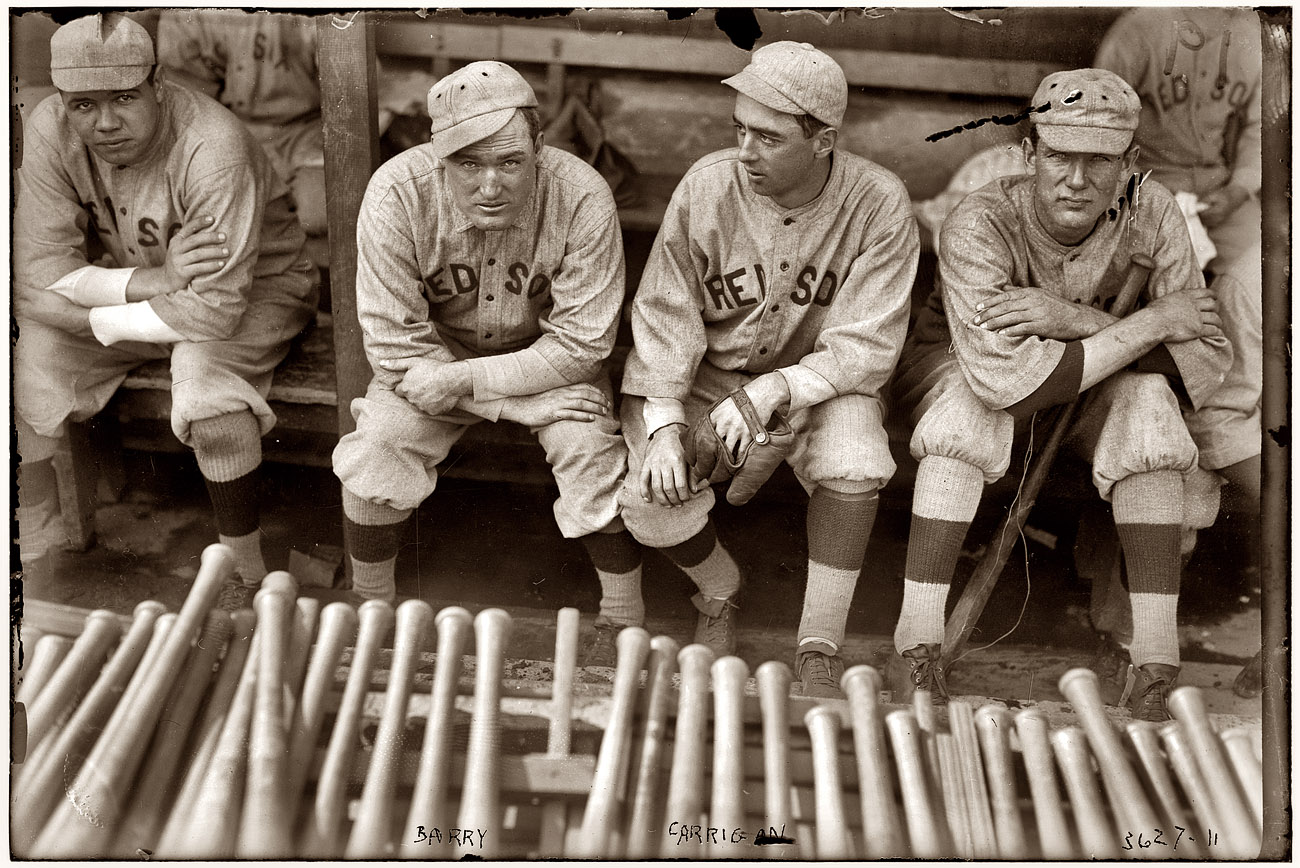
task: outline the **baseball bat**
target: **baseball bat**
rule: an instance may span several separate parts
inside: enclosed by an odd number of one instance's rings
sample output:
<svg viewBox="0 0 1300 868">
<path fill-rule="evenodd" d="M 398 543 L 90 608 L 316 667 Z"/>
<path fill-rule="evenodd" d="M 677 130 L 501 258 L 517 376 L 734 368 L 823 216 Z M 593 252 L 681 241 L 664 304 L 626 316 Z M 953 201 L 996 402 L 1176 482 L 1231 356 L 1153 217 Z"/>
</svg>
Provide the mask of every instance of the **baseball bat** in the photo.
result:
<svg viewBox="0 0 1300 868">
<path fill-rule="evenodd" d="M 333 687 L 335 672 L 344 649 L 356 636 L 358 621 L 356 610 L 346 602 L 333 602 L 320 611 L 318 633 L 301 692 L 301 701 L 295 704 L 290 730 L 289 777 L 286 799 L 290 805 L 297 805 L 302 793 L 319 734 L 324 723 L 327 702 Z"/>
<path fill-rule="evenodd" d="M 451 738 L 456 690 L 462 666 L 462 656 L 473 628 L 473 616 L 460 606 L 440 609 L 435 618 L 438 641 L 429 715 L 426 726 L 415 787 L 400 850 L 403 858 L 427 858 L 428 845 L 419 838 L 419 826 L 437 830 L 448 826 L 446 795 L 450 773 L 452 742 Z"/>
<path fill-rule="evenodd" d="M 20 682 L 15 695 L 15 701 L 30 706 L 42 689 L 49 681 L 74 644 L 72 638 L 49 633 L 41 635 L 34 645 L 25 665 L 19 673 Z"/>
<path fill-rule="evenodd" d="M 664 759 L 667 734 L 667 720 L 672 694 L 672 677 L 677 668 L 678 642 L 666 636 L 657 636 L 651 639 L 644 718 L 645 723 L 636 775 L 627 843 L 627 859 L 650 859 L 658 854 L 658 838 L 662 833 L 657 815 L 660 804 L 660 774 Z"/>
<path fill-rule="evenodd" d="M 306 859 L 333 859 L 343 855 L 337 841 L 345 821 L 345 799 L 348 781 L 356 750 L 362 713 L 378 651 L 394 623 L 394 608 L 384 600 L 368 600 L 358 608 L 359 629 L 347 679 L 317 783 L 315 798 L 300 840 L 299 852 Z"/>
<path fill-rule="evenodd" d="M 1242 727 L 1233 727 L 1219 734 L 1241 790 L 1247 799 L 1255 822 L 1262 830 L 1263 822 L 1263 777 L 1261 761 L 1254 754 L 1250 732 Z"/>
<path fill-rule="evenodd" d="M 260 641 L 254 707 L 248 747 L 248 775 L 236 851 L 242 859 L 284 859 L 292 855 L 292 816 L 286 799 L 288 747 L 284 697 L 287 662 L 293 626 L 297 586 L 289 572 L 277 571 L 266 575 L 254 600 L 258 631 L 264 638 Z"/>
<path fill-rule="evenodd" d="M 975 858 L 984 859 L 997 857 L 997 843 L 989 796 L 985 786 L 985 771 L 976 730 L 973 709 L 968 702 L 953 701 L 948 708 L 949 727 L 954 739 L 966 800 L 967 815 Z"/>
<path fill-rule="evenodd" d="M 912 707 L 918 727 L 924 768 L 929 778 L 929 791 L 939 833 L 942 837 L 942 845 L 945 852 L 953 852 L 956 845 L 951 836 L 955 831 L 946 821 L 948 814 L 947 795 L 942 784 L 937 745 L 938 721 L 932 694 L 929 690 L 914 690 Z"/>
<path fill-rule="evenodd" d="M 1217 797 L 1197 763 L 1193 751 L 1188 742 L 1183 727 L 1175 720 L 1158 726 L 1158 730 L 1170 765 L 1200 825 L 1208 829 L 1223 829 L 1217 809 Z M 1208 859 L 1222 854 L 1221 850 L 1217 853 L 1209 851 L 1210 841 L 1202 840 Z"/>
<path fill-rule="evenodd" d="M 1177 827 L 1188 829 L 1195 828 L 1184 808 L 1161 747 L 1156 724 L 1148 721 L 1131 721 L 1126 728 L 1127 736 L 1149 789 L 1154 793 L 1160 806 L 1166 829 Z M 1177 842 L 1180 851 L 1184 851 L 1188 858 L 1203 859 L 1205 855 L 1194 838 L 1184 836 L 1183 840 Z"/>
<path fill-rule="evenodd" d="M 122 629 L 116 614 L 107 610 L 95 610 L 88 615 L 81 633 L 56 671 L 27 710 L 27 752 L 30 757 L 60 718 L 66 715 L 95 681 L 114 644 L 121 638 Z M 145 642 L 149 634 L 146 630 Z"/>
<path fill-rule="evenodd" d="M 303 680 L 321 614 L 320 600 L 310 597 L 298 597 L 295 602 L 292 621 L 292 628 L 284 679 L 283 702 L 285 710 L 284 718 L 289 726 L 297 713 L 297 704 L 302 694 Z"/>
<path fill-rule="evenodd" d="M 65 777 L 78 771 L 137 670 L 163 613 L 163 605 L 153 601 L 145 601 L 136 606 L 131 626 L 108 662 L 83 699 L 75 706 L 67 723 L 47 740 L 15 774 L 11 802 L 11 842 L 15 852 L 27 854 L 65 793 Z"/>
<path fill-rule="evenodd" d="M 931 793 L 930 775 L 926 768 L 920 737 L 920 727 L 912 710 L 900 709 L 885 714 L 885 723 L 897 769 L 909 841 L 911 857 L 927 859 L 944 858 L 951 855 L 945 852 L 944 833 L 940 826 Z"/>
<path fill-rule="evenodd" d="M 814 770 L 814 798 L 816 815 L 815 836 L 816 859 L 820 861 L 852 859 L 853 854 L 848 844 L 847 823 L 843 801 L 838 746 L 840 727 L 839 712 L 825 705 L 816 705 L 804 714 L 804 722 L 809 732 Z"/>
<path fill-rule="evenodd" d="M 624 627 L 617 635 L 617 663 L 611 697 L 608 722 L 601 740 L 596 767 L 581 826 L 579 857 L 596 858 L 610 858 L 612 828 L 617 823 L 619 806 L 623 799 L 623 789 L 620 784 L 626 782 L 626 770 L 631 754 L 631 735 L 639 681 L 650 648 L 650 637 L 644 629 L 637 627 Z"/>
<path fill-rule="evenodd" d="M 140 853 L 151 854 L 156 847 L 165 805 L 169 804 L 179 783 L 176 773 L 178 762 L 191 731 L 200 703 L 210 684 L 214 667 L 222 649 L 229 640 L 233 627 L 229 612 L 214 608 L 208 614 L 203 628 L 182 673 L 169 696 L 147 757 L 134 787 L 131 800 L 115 845 L 120 858 L 136 858 Z"/>
<path fill-rule="evenodd" d="M 1052 731 L 1050 738 L 1061 771 L 1072 808 L 1081 848 L 1078 857 L 1090 859 L 1118 859 L 1120 855 L 1115 833 L 1107 813 L 1106 805 L 1093 770 L 1085 734 L 1076 726 Z"/>
<path fill-rule="evenodd" d="M 1253 819 L 1225 757 L 1222 743 L 1215 734 L 1205 708 L 1203 696 L 1199 688 L 1192 686 L 1184 686 L 1174 689 L 1168 699 L 1170 713 L 1182 726 L 1196 761 L 1216 797 L 1216 809 L 1222 825 L 1215 828 L 1221 832 L 1226 854 L 1231 858 L 1258 859 L 1262 843 L 1262 829 Z"/>
<path fill-rule="evenodd" d="M 1107 783 L 1118 816 L 1122 817 L 1126 830 L 1153 830 L 1160 827 L 1161 822 L 1133 768 L 1127 760 L 1119 734 L 1106 716 L 1097 674 L 1088 668 L 1074 668 L 1064 673 L 1058 683 L 1059 690 L 1069 700 L 1088 738 L 1104 779 Z M 1139 854 L 1145 857 L 1155 857 L 1148 849 Z"/>
<path fill-rule="evenodd" d="M 1086 399 L 1078 396 L 1058 411 L 1048 436 L 1024 480 L 1016 501 L 991 538 L 999 543 L 988 547 L 946 624 L 939 665 L 946 671 L 961 652 L 1007 562 L 1013 545 L 1000 543 L 1019 538 L 1059 450 L 1075 419 L 1082 415 L 1086 405 Z M 1142 253 L 1133 253 L 1123 281 L 1109 312 L 1118 317 L 1125 317 L 1135 304 L 1155 264 L 1154 260 Z"/>
<path fill-rule="evenodd" d="M 700 826 L 703 809 L 704 774 L 707 761 L 706 746 L 711 665 L 714 661 L 714 652 L 703 644 L 689 644 L 678 653 L 680 679 L 678 708 L 667 798 L 666 821 Z M 690 859 L 698 856 L 700 848 L 697 841 L 689 838 L 671 851 L 673 857 Z"/>
<path fill-rule="evenodd" d="M 710 843 L 708 858 L 737 858 L 748 851 L 739 843 L 733 843 L 733 830 L 744 828 L 743 786 L 744 782 L 743 750 L 744 746 L 743 719 L 744 692 L 748 671 L 745 661 L 735 656 L 726 656 L 714 661 L 712 667 L 714 718 L 711 797 L 708 824 L 721 830 L 719 843 Z"/>
<path fill-rule="evenodd" d="M 878 670 L 866 665 L 857 665 L 846 670 L 841 680 L 850 711 L 858 774 L 865 854 L 867 859 L 898 858 L 906 853 L 901 821 L 895 801 L 883 725 L 883 712 L 879 699 L 883 683 Z"/>
<path fill-rule="evenodd" d="M 232 634 L 196 728 L 196 734 L 184 762 L 179 765 L 177 771 L 183 770 L 183 779 L 162 831 L 156 852 L 176 851 L 176 846 L 169 844 L 183 835 L 195 800 L 202 787 L 207 768 L 219 740 L 226 717 L 230 710 L 250 651 L 256 615 L 248 609 L 231 614 Z"/>
<path fill-rule="evenodd" d="M 458 859 L 470 855 L 493 858 L 498 850 L 497 836 L 502 827 L 499 797 L 500 775 L 500 704 L 505 651 L 512 625 L 510 616 L 502 609 L 485 609 L 474 620 L 476 659 L 474 708 L 471 724 L 463 787 L 457 825 L 460 829 L 481 833 L 481 847 L 459 843 L 454 854 Z"/>
<path fill-rule="evenodd" d="M 38 842 L 38 848 L 55 858 L 72 858 L 104 852 L 116 828 L 126 798 L 170 690 L 224 582 L 233 574 L 234 553 L 225 545 L 213 544 L 204 549 L 196 578 L 160 652 L 134 702 L 120 704 L 81 770 L 73 787 L 78 799 L 65 801 Z"/>
<path fill-rule="evenodd" d="M 974 720 L 984 761 L 998 858 L 1019 861 L 1029 859 L 1030 855 L 1020 811 L 1015 768 L 1010 746 L 1011 716 L 1003 706 L 984 705 L 975 712 Z"/>
<path fill-rule="evenodd" d="M 393 656 L 382 714 L 359 806 L 345 853 L 347 859 L 374 859 L 395 856 L 393 837 L 395 831 L 392 804 L 405 741 L 408 706 L 415 674 L 434 619 L 434 612 L 428 602 L 411 598 L 397 607 Z"/>
<path fill-rule="evenodd" d="M 1058 785 L 1047 719 L 1038 708 L 1020 710 L 1015 716 L 1015 728 L 1020 745 L 1030 791 L 1041 855 L 1043 859 L 1060 860 L 1073 858 L 1074 852 Z"/>
<path fill-rule="evenodd" d="M 952 852 L 960 858 L 969 859 L 974 858 L 974 839 L 968 812 L 967 797 L 961 764 L 955 739 L 949 732 L 935 734 L 935 739 L 942 790 L 944 814 L 952 841 Z"/>
<path fill-rule="evenodd" d="M 783 837 L 793 837 L 784 830 L 794 830 L 794 816 L 791 793 L 792 781 L 789 765 L 790 755 L 790 725 L 789 692 L 793 677 L 790 667 L 784 663 L 770 660 L 760 664 L 755 673 L 760 702 L 763 736 L 765 815 L 765 827 Z M 793 859 L 799 857 L 798 844 L 782 844 L 765 846 L 764 857 L 774 859 Z"/>
<path fill-rule="evenodd" d="M 547 756 L 559 758 L 570 756 L 573 692 L 580 628 L 580 612 L 575 608 L 567 607 L 559 610 L 557 620 L 551 704 L 549 709 L 550 719 Z M 549 800 L 543 806 L 537 852 L 544 858 L 555 858 L 563 855 L 568 813 L 568 807 L 563 800 Z"/>
</svg>

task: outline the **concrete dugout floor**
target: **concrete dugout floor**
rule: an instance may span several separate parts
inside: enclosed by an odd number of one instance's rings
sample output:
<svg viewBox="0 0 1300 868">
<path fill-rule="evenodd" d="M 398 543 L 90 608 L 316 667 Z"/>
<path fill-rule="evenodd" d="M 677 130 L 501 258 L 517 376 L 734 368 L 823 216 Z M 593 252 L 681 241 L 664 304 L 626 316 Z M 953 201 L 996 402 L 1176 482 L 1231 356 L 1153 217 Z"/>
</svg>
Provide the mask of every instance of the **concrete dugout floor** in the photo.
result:
<svg viewBox="0 0 1300 868">
<path fill-rule="evenodd" d="M 408 527 L 398 563 L 398 594 L 422 597 L 437 606 L 456 603 L 475 611 L 492 605 L 507 608 L 527 630 L 514 632 L 510 656 L 551 659 L 554 613 L 563 606 L 579 607 L 588 622 L 598 609 L 599 585 L 580 544 L 561 538 L 551 515 L 553 487 L 445 478 Z M 203 548 L 217 538 L 206 494 L 191 455 L 126 452 L 127 486 L 120 502 L 101 505 L 97 515 L 98 544 L 86 553 L 58 552 L 47 571 L 24 577 L 24 598 L 128 614 L 141 599 L 157 599 L 174 612 L 183 602 Z M 1013 703 L 1061 700 L 1055 681 L 1067 667 L 1087 664 L 1096 641 L 1087 621 L 1089 590 L 1075 573 L 1071 552 L 1075 530 L 1069 504 L 1043 499 L 1029 522 L 1038 531 L 1026 550 L 1017 546 L 969 645 L 975 649 L 1015 629 L 989 649 L 972 652 L 955 665 L 948 680 L 955 694 L 998 697 Z M 1254 541 L 1242 517 L 1228 514 L 1206 532 L 1184 573 L 1180 623 L 1185 682 L 1204 687 L 1209 709 L 1259 724 L 1261 700 L 1240 700 L 1230 689 L 1237 671 L 1260 647 L 1259 580 L 1248 552 Z M 806 559 L 803 496 L 785 468 L 744 508 L 731 507 L 720 497 L 714 516 L 721 539 L 737 559 L 746 583 L 742 598 L 740 652 L 752 669 L 765 659 L 790 659 L 801 609 Z M 848 621 L 847 663 L 883 664 L 900 606 L 909 514 L 906 493 L 886 491 Z M 269 570 L 286 568 L 291 547 L 307 554 L 317 545 L 341 546 L 341 508 L 337 481 L 329 470 L 267 463 L 263 483 L 264 550 Z M 647 557 L 643 582 L 650 629 L 689 643 L 696 614 L 688 599 L 695 586 L 668 561 L 652 551 Z M 1005 502 L 985 500 L 961 558 L 950 608 L 976 563 L 977 549 L 991 538 Z M 300 592 L 328 600 L 340 597 L 337 591 L 304 586 Z"/>
</svg>

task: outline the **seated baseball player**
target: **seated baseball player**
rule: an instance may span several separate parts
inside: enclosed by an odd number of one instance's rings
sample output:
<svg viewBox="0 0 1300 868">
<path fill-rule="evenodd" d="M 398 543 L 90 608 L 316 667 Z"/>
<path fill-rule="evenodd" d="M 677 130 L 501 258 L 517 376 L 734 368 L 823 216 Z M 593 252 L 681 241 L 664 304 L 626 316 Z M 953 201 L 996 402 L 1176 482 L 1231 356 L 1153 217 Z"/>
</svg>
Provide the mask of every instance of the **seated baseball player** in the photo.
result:
<svg viewBox="0 0 1300 868">
<path fill-rule="evenodd" d="M 276 422 L 266 400 L 274 369 L 316 310 L 317 278 L 314 266 L 303 256 L 304 232 L 289 208 L 288 190 L 238 120 L 217 102 L 166 81 L 156 65 L 152 39 L 140 24 L 119 14 L 80 18 L 61 27 L 51 39 L 51 75 L 58 92 L 40 103 L 26 126 L 14 227 L 14 271 L 18 339 L 14 354 L 14 401 L 21 465 L 20 533 L 34 545 L 24 563 L 40 555 L 42 531 L 57 519 L 57 493 L 51 458 L 69 420 L 84 420 L 102 409 L 131 369 L 147 360 L 170 358 L 173 381 L 171 419 L 174 434 L 194 451 L 214 506 L 219 539 L 236 551 L 237 580 L 222 593 L 222 605 L 233 610 L 249 604 L 266 571 L 260 547 L 257 476 L 262 438 Z"/>
<path fill-rule="evenodd" d="M 158 60 L 172 79 L 218 100 L 240 118 L 266 150 L 274 167 L 289 186 L 298 217 L 308 235 L 325 235 L 327 227 L 320 87 L 316 59 L 316 35 L 314 22 L 302 16 L 280 13 L 190 9 L 163 11 L 158 24 Z"/>
<path fill-rule="evenodd" d="M 1077 425 L 1066 445 L 1091 460 L 1093 483 L 1112 509 L 1128 567 L 1134 630 L 1131 702 L 1135 717 L 1165 720 L 1164 697 L 1177 676 L 1180 657 L 1175 617 L 1179 588 L 1183 477 L 1197 462 L 1197 449 L 1181 416 L 1180 403 L 1197 406 L 1220 384 L 1232 356 L 1213 301 L 1198 270 L 1184 221 L 1168 189 L 1132 175 L 1140 102 L 1131 88 L 1111 72 L 1087 69 L 1055 73 L 1043 79 L 1032 100 L 1031 133 L 1022 146 L 1030 175 L 998 179 L 964 199 L 942 226 L 938 284 L 904 349 L 893 394 L 914 425 L 910 452 L 920 462 L 914 493 L 902 612 L 895 633 L 896 654 L 885 674 L 898 703 L 919 687 L 946 697 L 944 674 L 938 666 L 947 593 L 958 554 L 985 485 L 1007 473 L 1014 435 L 1029 428 L 1035 411 L 1068 401 L 1087 388 L 1099 393 L 1090 415 Z M 1123 281 L 1135 252 L 1154 259 L 1143 308 L 1120 320 L 1103 310 Z"/>
<path fill-rule="evenodd" d="M 778 42 L 756 50 L 747 68 L 724 82 L 736 90 L 733 119 L 738 147 L 705 156 L 688 171 L 672 197 L 632 307 L 634 346 L 624 373 L 622 419 L 630 454 L 623 499 L 626 526 L 641 543 L 662 550 L 700 589 L 692 599 L 699 612 L 696 639 L 721 654 L 734 653 L 737 599 L 742 584 L 736 563 L 719 543 L 710 517 L 715 495 L 698 464 L 687 464 L 687 425 L 707 415 L 704 436 L 724 442 L 722 458 L 754 455 L 788 423 L 794 444 L 786 459 L 810 495 L 807 511 L 808 573 L 794 666 L 806 695 L 837 696 L 844 663 L 838 654 L 882 487 L 895 471 L 883 427 L 880 395 L 901 350 L 919 249 L 917 225 L 900 179 L 870 161 L 835 147 L 847 103 L 847 81 L 834 59 L 806 43 Z M 636 623 L 637 612 L 626 611 L 614 623 Z M 737 475 L 727 496 L 736 503 Z"/>
<path fill-rule="evenodd" d="M 639 589 L 640 549 L 622 527 L 617 495 L 627 463 L 603 363 L 612 350 L 624 292 L 624 268 L 620 227 L 611 191 L 597 172 L 577 157 L 544 145 L 534 91 L 518 72 L 501 62 L 471 63 L 433 84 L 427 99 L 433 129 L 430 142 L 405 151 L 381 166 L 369 182 L 358 222 L 357 310 L 374 376 L 365 395 L 351 403 L 357 429 L 341 439 L 332 457 L 341 484 L 354 593 L 366 599 L 395 599 L 395 563 L 404 521 L 435 488 L 438 464 L 470 425 L 502 419 L 528 425 L 543 447 L 560 491 L 553 512 L 562 535 L 583 541 L 604 584 L 613 576 L 629 576 Z"/>
</svg>

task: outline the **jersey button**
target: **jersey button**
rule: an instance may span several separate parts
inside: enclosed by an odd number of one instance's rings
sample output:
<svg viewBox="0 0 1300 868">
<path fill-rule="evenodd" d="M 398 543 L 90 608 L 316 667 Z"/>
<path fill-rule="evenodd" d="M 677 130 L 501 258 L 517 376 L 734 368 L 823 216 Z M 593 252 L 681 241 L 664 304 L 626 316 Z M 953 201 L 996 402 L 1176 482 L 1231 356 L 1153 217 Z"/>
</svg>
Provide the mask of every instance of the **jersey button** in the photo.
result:
<svg viewBox="0 0 1300 868">
<path fill-rule="evenodd" d="M 485 300 L 489 302 L 494 301 L 494 295 L 490 294 L 486 295 Z"/>
<path fill-rule="evenodd" d="M 780 263 L 780 271 L 787 271 L 789 268 L 789 263 L 785 261 Z"/>
<path fill-rule="evenodd" d="M 491 266 L 496 264 L 496 260 L 493 258 L 489 258 L 487 261 L 487 265 Z"/>
<path fill-rule="evenodd" d="M 765 355 L 768 351 L 766 347 L 763 347 L 759 349 L 759 354 L 761 355 Z"/>
<path fill-rule="evenodd" d="M 484 335 L 484 339 L 489 339 L 493 336 L 491 332 L 485 332 Z"/>
<path fill-rule="evenodd" d="M 124 206 L 120 208 L 120 213 L 125 216 L 127 214 L 127 210 Z"/>
<path fill-rule="evenodd" d="M 778 304 L 773 304 L 770 309 L 771 312 L 776 312 L 780 310 L 780 305 Z"/>
<path fill-rule="evenodd" d="M 784 219 L 783 224 L 787 226 L 792 225 L 795 221 L 791 218 L 788 217 Z"/>
</svg>

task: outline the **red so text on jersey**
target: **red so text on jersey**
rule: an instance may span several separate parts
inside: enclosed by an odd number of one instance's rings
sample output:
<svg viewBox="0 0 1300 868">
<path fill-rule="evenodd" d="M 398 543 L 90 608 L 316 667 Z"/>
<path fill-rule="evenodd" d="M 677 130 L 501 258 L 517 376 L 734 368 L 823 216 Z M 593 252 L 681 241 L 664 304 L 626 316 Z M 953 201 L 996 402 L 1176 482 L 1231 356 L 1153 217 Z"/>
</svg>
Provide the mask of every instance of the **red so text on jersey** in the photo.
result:
<svg viewBox="0 0 1300 868">
<path fill-rule="evenodd" d="M 728 270 L 708 276 L 704 281 L 705 295 L 714 310 L 721 312 L 739 310 L 757 305 L 766 297 L 768 280 L 765 268 L 760 262 L 751 266 Z M 838 274 L 828 269 L 821 273 L 814 265 L 805 265 L 798 273 L 795 279 L 795 287 L 788 295 L 789 301 L 801 307 L 811 304 L 826 307 L 832 303 L 839 287 Z"/>
<path fill-rule="evenodd" d="M 444 303 L 456 297 L 479 291 L 481 284 L 480 275 L 473 265 L 452 262 L 439 267 L 423 278 L 423 293 L 430 304 Z M 504 269 L 505 279 L 499 282 L 500 288 L 514 295 L 537 301 L 544 300 L 549 293 L 552 281 L 550 276 L 540 271 L 534 272 L 534 267 L 522 262 L 513 262 Z"/>
</svg>

